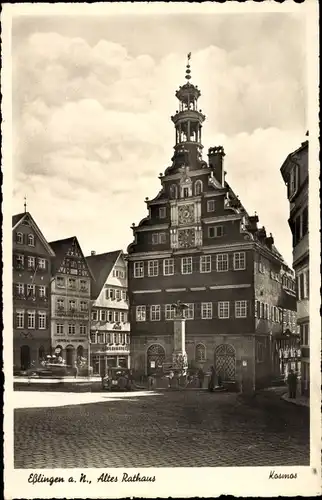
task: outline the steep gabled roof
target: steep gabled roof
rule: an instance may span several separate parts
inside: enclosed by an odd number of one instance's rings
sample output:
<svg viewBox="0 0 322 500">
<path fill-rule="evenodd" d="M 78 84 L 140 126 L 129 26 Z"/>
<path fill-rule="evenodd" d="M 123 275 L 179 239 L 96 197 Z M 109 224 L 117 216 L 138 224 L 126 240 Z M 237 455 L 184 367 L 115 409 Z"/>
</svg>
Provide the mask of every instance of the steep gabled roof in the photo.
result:
<svg viewBox="0 0 322 500">
<path fill-rule="evenodd" d="M 106 281 L 114 266 L 122 252 L 122 250 L 115 251 L 86 257 L 86 260 L 92 272 L 95 281 L 93 283 L 91 288 L 92 294 L 92 298 L 96 299 L 100 293 Z"/>
<path fill-rule="evenodd" d="M 20 213 L 12 216 L 12 228 L 14 228 L 18 223 L 22 219 L 23 219 L 26 214 L 26 212 L 22 212 L 24 213 Z"/>
<path fill-rule="evenodd" d="M 54 257 L 54 252 L 50 245 L 47 241 L 40 229 L 33 218 L 29 212 L 26 212 L 22 213 L 16 214 L 12 216 L 12 229 L 14 230 L 19 224 L 23 222 L 24 219 L 28 219 L 29 222 L 32 228 L 35 232 L 40 241 L 41 241 L 47 252 L 51 257 Z"/>
<path fill-rule="evenodd" d="M 62 263 L 68 251 L 72 245 L 75 240 L 80 250 L 82 256 L 87 265 L 90 275 L 93 279 L 93 275 L 91 270 L 87 263 L 86 259 L 83 254 L 83 253 L 76 236 L 75 236 L 64 239 L 54 241 L 49 243 L 50 246 L 55 253 L 55 257 L 52 264 L 52 273 L 55 274 L 58 270 Z"/>
</svg>

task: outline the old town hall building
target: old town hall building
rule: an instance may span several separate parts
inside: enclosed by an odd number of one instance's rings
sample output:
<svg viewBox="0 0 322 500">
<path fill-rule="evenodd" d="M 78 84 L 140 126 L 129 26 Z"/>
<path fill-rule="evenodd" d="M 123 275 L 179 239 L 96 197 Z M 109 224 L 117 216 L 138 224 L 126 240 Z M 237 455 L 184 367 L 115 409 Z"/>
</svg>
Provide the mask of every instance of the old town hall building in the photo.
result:
<svg viewBox="0 0 322 500">
<path fill-rule="evenodd" d="M 251 390 L 265 384 L 273 374 L 276 351 L 274 337 L 282 334 L 286 308 L 293 316 L 296 309 L 293 274 L 275 247 L 272 235 L 267 235 L 264 227 L 259 227 L 257 214 L 250 217 L 226 181 L 223 163 L 225 154 L 222 146 L 209 148 L 207 163 L 203 158 L 201 135 L 205 115 L 197 108 L 201 90 L 190 82 L 190 66 L 188 62 L 185 84 L 175 93 L 180 106 L 172 118 L 175 128 L 176 141 L 171 165 L 160 176 L 161 190 L 153 200 L 146 199 L 148 214 L 136 227 L 133 223 L 134 242 L 128 246 L 128 287 L 131 321 L 131 365 L 133 369 L 148 373 L 162 372 L 166 363 L 171 363 L 173 348 L 173 322 L 175 311 L 174 303 L 179 300 L 188 306 L 185 310 L 186 351 L 189 366 L 208 370 L 212 365 L 227 385 L 238 388 L 242 386 Z"/>
</svg>

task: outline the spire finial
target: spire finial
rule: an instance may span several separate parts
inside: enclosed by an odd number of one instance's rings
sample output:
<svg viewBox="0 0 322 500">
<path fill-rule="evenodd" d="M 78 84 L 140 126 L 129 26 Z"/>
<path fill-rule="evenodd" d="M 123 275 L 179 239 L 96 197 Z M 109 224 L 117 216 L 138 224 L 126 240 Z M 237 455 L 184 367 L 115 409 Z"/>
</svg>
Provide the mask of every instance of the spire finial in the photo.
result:
<svg viewBox="0 0 322 500">
<path fill-rule="evenodd" d="M 24 197 L 24 213 L 26 213 L 27 209 L 27 199 L 25 195 Z"/>
<path fill-rule="evenodd" d="M 191 52 L 189 52 L 187 56 L 186 74 L 185 77 L 188 82 L 191 78 L 190 72 L 191 74 L 190 68 L 190 64 L 189 64 L 191 57 Z"/>
</svg>

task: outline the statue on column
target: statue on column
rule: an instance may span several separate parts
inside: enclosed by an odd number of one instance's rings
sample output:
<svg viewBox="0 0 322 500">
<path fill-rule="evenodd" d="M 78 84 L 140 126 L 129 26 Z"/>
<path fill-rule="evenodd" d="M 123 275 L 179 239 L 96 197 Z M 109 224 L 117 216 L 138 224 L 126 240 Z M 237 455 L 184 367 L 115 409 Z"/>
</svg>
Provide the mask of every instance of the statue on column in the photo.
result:
<svg viewBox="0 0 322 500">
<path fill-rule="evenodd" d="M 188 307 L 185 303 L 184 305 L 179 299 L 177 302 L 173 304 L 173 306 L 175 310 L 175 319 L 184 319 L 184 314 L 183 316 L 184 310 L 188 309 Z"/>
</svg>

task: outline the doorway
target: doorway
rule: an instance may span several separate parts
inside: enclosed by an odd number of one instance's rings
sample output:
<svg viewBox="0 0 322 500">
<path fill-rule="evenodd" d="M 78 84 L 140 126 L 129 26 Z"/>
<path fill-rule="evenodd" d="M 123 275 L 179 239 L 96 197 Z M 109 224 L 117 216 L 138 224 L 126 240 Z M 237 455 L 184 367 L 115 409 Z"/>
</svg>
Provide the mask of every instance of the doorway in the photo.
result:
<svg viewBox="0 0 322 500">
<path fill-rule="evenodd" d="M 25 345 L 22 345 L 20 351 L 21 365 L 21 369 L 24 370 L 26 370 L 30 368 L 30 350 L 29 346 Z"/>
<path fill-rule="evenodd" d="M 74 360 L 75 348 L 72 346 L 70 345 L 66 347 L 66 362 L 67 366 L 73 366 L 74 364 Z"/>
<path fill-rule="evenodd" d="M 165 361 L 165 351 L 163 347 L 161 345 L 157 344 L 153 344 L 148 348 L 147 355 L 147 373 L 148 375 L 162 372 L 163 370 L 163 365 Z"/>
</svg>

